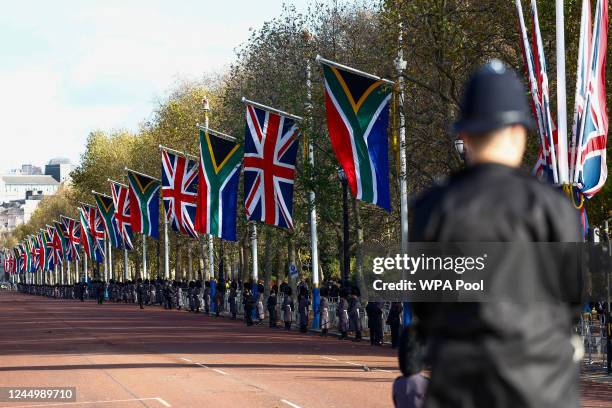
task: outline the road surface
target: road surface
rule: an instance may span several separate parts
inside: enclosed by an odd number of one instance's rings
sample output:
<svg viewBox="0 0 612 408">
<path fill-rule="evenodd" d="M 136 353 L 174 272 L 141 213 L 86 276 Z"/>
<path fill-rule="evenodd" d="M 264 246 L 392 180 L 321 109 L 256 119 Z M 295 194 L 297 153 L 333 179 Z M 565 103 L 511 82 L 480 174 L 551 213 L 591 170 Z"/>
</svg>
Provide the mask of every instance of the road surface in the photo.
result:
<svg viewBox="0 0 612 408">
<path fill-rule="evenodd" d="M 245 327 L 242 322 L 179 311 L 167 311 L 155 306 L 140 310 L 135 305 L 66 301 L 23 295 L 12 292 L 0 292 L 0 386 L 31 387 L 76 387 L 77 403 L 0 403 L 0 407 L 135 407 L 239 407 L 243 408 L 272 407 L 294 408 L 321 407 L 392 407 L 391 383 L 398 374 L 396 352 L 388 348 L 373 348 L 366 344 L 270 329 L 264 326 Z M 612 383 L 585 381 L 583 385 L 583 403 L 585 407 L 612 407 Z"/>
</svg>

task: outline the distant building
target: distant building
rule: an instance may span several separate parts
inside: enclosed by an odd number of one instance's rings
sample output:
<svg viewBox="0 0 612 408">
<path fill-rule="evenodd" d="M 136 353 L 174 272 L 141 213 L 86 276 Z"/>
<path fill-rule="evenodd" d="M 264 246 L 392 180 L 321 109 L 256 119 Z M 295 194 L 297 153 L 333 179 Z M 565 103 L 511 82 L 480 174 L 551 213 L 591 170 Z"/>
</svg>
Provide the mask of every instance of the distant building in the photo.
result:
<svg viewBox="0 0 612 408">
<path fill-rule="evenodd" d="M 16 227 L 29 221 L 33 213 L 42 199 L 42 195 L 30 195 L 27 199 L 12 201 L 0 204 L 0 233 L 13 231 Z"/>
<path fill-rule="evenodd" d="M 55 194 L 61 184 L 56 179 L 49 175 L 6 175 L 0 177 L 0 203 L 6 203 L 11 201 L 24 200 L 29 197 Z"/>
<path fill-rule="evenodd" d="M 9 175 L 43 175 L 42 170 L 40 167 L 32 165 L 33 164 L 24 164 L 18 169 L 13 169 L 9 171 Z"/>
<path fill-rule="evenodd" d="M 61 183 L 66 182 L 70 182 L 70 174 L 74 169 L 74 165 L 66 158 L 52 158 L 49 162 L 45 167 L 45 174 L 53 177 L 57 181 Z"/>
</svg>

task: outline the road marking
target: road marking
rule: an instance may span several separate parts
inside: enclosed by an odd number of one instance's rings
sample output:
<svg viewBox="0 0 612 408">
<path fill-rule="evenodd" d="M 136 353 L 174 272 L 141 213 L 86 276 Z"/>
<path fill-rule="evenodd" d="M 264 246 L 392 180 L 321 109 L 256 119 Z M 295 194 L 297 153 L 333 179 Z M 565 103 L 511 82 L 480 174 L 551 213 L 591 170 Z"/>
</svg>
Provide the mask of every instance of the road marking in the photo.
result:
<svg viewBox="0 0 612 408">
<path fill-rule="evenodd" d="M 195 362 L 186 358 L 181 358 L 183 357 L 179 358 L 184 361 L 190 362 L 193 364 L 203 368 L 210 369 L 220 374 L 229 376 L 230 374 L 220 369 L 212 368 L 204 364 Z"/>
<path fill-rule="evenodd" d="M 282 402 L 294 408 L 302 408 L 296 404 L 293 403 L 287 400 L 283 399 L 281 399 L 281 403 Z"/>
<path fill-rule="evenodd" d="M 164 400 L 160 398 L 154 398 L 163 405 L 169 408 L 172 406 L 167 402 Z"/>
<path fill-rule="evenodd" d="M 354 363 L 356 362 L 344 361 L 338 360 L 338 359 L 326 356 L 320 356 L 323 358 L 329 360 L 341 362 L 345 363 L 350 365 L 363 367 L 364 365 L 365 364 Z M 388 373 L 392 373 L 393 372 L 388 370 L 377 368 L 373 368 L 370 370 L 375 371 L 379 371 Z"/>
<path fill-rule="evenodd" d="M 24 405 L 18 406 L 21 408 L 47 407 L 52 406 L 61 406 L 97 404 L 117 403 L 122 402 L 130 402 L 153 401 L 157 401 L 161 404 L 168 408 L 172 407 L 170 404 L 161 398 L 157 397 L 151 397 L 149 398 L 136 398 L 132 399 L 112 400 L 93 401 L 77 402 L 52 403 L 50 404 Z"/>
</svg>

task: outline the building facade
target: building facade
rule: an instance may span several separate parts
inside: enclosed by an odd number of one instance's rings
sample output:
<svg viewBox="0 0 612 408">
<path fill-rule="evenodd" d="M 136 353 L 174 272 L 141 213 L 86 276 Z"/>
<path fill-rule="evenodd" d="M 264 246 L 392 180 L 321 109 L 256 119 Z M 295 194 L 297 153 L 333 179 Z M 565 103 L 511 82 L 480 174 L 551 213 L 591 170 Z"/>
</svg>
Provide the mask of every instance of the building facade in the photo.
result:
<svg viewBox="0 0 612 408">
<path fill-rule="evenodd" d="M 28 199 L 18 200 L 0 204 L 0 233 L 9 232 L 13 231 L 16 227 L 29 221 L 36 208 L 40 202 L 42 196 L 33 196 Z"/>
<path fill-rule="evenodd" d="M 31 196 L 44 195 L 51 195 L 56 193 L 61 183 L 49 175 L 7 175 L 5 176 L 0 176 L 0 203 L 5 203 L 18 200 L 25 200 Z"/>
<path fill-rule="evenodd" d="M 51 176 L 60 183 L 66 182 L 70 182 L 70 174 L 74 169 L 74 167 L 67 158 L 55 158 L 51 159 L 47 165 L 45 165 L 45 175 Z"/>
</svg>

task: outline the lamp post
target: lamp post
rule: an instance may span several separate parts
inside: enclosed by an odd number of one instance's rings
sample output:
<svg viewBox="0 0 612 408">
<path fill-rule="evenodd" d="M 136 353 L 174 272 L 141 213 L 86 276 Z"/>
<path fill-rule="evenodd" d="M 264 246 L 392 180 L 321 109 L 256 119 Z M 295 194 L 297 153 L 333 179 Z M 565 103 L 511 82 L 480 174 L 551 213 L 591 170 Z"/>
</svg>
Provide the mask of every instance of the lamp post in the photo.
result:
<svg viewBox="0 0 612 408">
<path fill-rule="evenodd" d="M 349 247 L 349 219 L 348 196 L 348 184 L 346 176 L 342 168 L 338 169 L 338 177 L 342 185 L 343 203 L 342 207 L 343 209 L 343 254 L 342 277 L 342 287 L 349 287 L 350 264 Z"/>
<path fill-rule="evenodd" d="M 463 140 L 459 138 L 454 141 L 454 145 L 457 152 L 463 161 L 465 161 L 465 145 Z"/>
<path fill-rule="evenodd" d="M 606 283 L 607 309 L 607 313 L 610 314 L 611 304 L 611 298 L 610 275 L 610 266 L 609 264 L 612 259 L 612 244 L 610 240 L 610 232 L 609 223 L 612 218 L 612 216 L 604 221 L 604 229 L 606 240 L 606 245 L 604 248 L 607 252 L 608 261 L 605 265 L 606 271 Z M 606 319 L 610 317 L 606 316 Z"/>
</svg>

